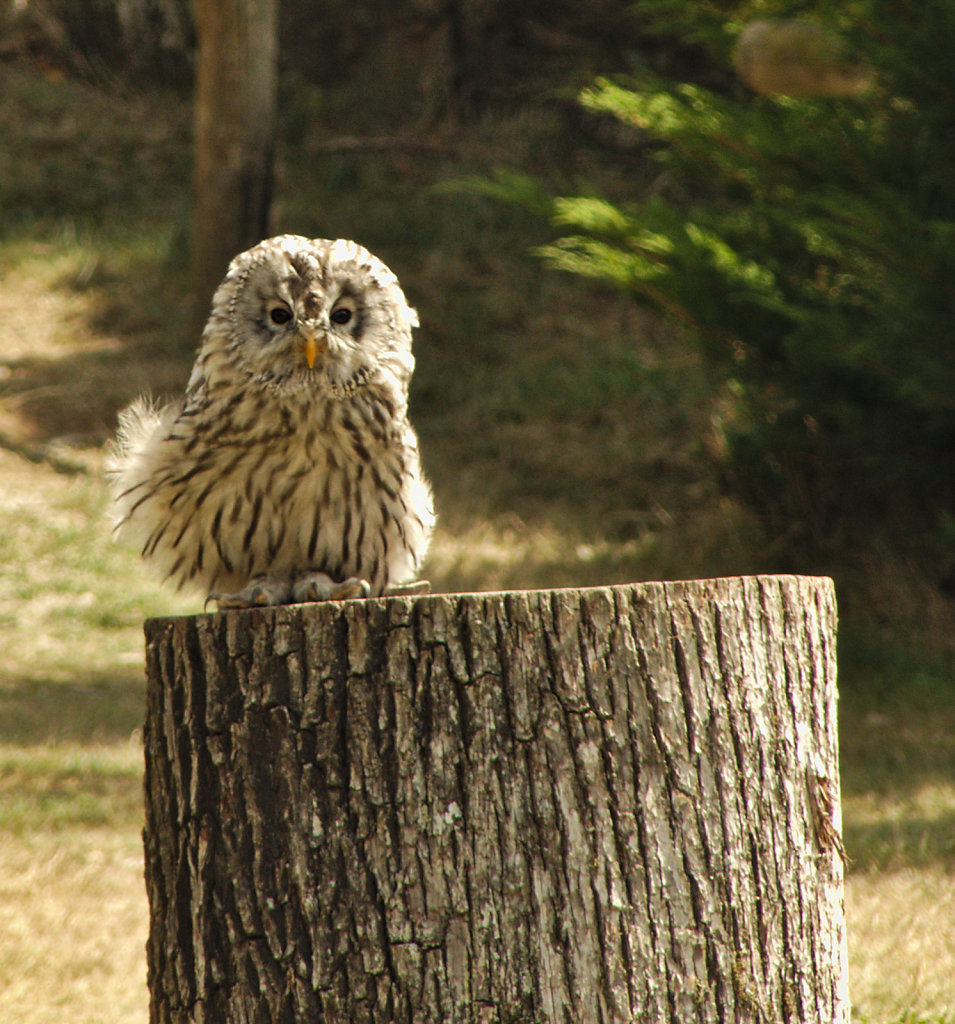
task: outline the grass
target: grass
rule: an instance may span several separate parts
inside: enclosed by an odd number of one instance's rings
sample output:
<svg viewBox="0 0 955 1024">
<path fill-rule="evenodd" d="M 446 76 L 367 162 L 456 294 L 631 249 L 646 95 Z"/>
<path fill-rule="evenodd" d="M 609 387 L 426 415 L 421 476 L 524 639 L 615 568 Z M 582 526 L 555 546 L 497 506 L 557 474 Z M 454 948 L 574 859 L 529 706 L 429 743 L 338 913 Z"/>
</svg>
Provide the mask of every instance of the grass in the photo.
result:
<svg viewBox="0 0 955 1024">
<path fill-rule="evenodd" d="M 5 925 L 0 947 L 0 1018 L 13 1024 L 45 1024 L 50 1021 L 145 1022 L 147 1001 L 144 950 L 146 911 L 142 890 L 141 846 L 137 831 L 108 822 L 99 826 L 74 827 L 67 832 L 16 834 L 0 833 L 0 898 L 4 907 Z"/>
<path fill-rule="evenodd" d="M 902 1024 L 941 1024 L 952 1021 L 955 1011 L 952 984 L 952 952 L 955 947 L 955 884 L 950 871 L 934 868 L 902 869 L 879 875 L 850 876 L 847 888 L 847 910 L 850 933 L 850 983 L 854 998 L 854 1018 L 866 1022 L 898 1022 Z"/>
<path fill-rule="evenodd" d="M 145 388 L 158 395 L 180 389 L 189 367 L 188 310 L 182 305 L 188 120 L 184 102 L 167 96 L 115 96 L 29 65 L 0 64 L 0 210 L 0 873 L 0 1020 L 14 1024 L 142 1024 L 146 1019 L 141 828 L 142 621 L 146 616 L 196 611 L 201 601 L 161 590 L 135 556 L 110 541 L 101 448 L 114 429 L 116 410 Z M 546 104 L 448 132 L 448 151 L 364 155 L 324 153 L 311 143 L 306 95 L 285 126 L 274 229 L 357 237 L 393 265 L 421 316 L 412 410 L 437 495 L 440 523 L 427 573 L 438 590 L 568 585 L 776 570 L 779 558 L 757 517 L 722 492 L 718 426 L 726 401 L 680 336 L 598 285 L 547 273 L 525 253 L 547 233 L 526 214 L 435 188 L 444 181 L 478 171 L 503 151 L 530 166 L 566 160 L 576 141 Z M 841 643 L 841 716 L 851 982 L 856 1019 L 877 1024 L 955 1021 L 955 697 L 951 657 L 951 607 L 901 567 L 884 561 L 866 569 L 837 566 L 845 623 Z M 328 96 L 331 125 L 350 135 L 347 102 Z"/>
<path fill-rule="evenodd" d="M 955 1019 L 955 772 L 955 691 L 950 660 L 897 646 L 866 633 L 856 633 L 841 643 L 840 672 L 842 680 L 840 709 L 844 840 L 851 860 L 846 885 L 850 959 L 850 986 L 856 1015 L 862 1021 L 949 1022 Z"/>
<path fill-rule="evenodd" d="M 143 702 L 142 616 L 187 610 L 187 603 L 158 591 L 133 558 L 110 543 L 103 484 L 95 472 L 68 475 L 0 450 L 0 621 L 4 640 L 0 653 L 0 899 L 5 919 L 0 935 L 0 1019 L 15 1024 L 49 1024 L 66 1019 L 93 1024 L 138 1024 L 146 1020 L 145 943 L 146 909 L 142 878 L 142 749 L 140 739 Z"/>
</svg>

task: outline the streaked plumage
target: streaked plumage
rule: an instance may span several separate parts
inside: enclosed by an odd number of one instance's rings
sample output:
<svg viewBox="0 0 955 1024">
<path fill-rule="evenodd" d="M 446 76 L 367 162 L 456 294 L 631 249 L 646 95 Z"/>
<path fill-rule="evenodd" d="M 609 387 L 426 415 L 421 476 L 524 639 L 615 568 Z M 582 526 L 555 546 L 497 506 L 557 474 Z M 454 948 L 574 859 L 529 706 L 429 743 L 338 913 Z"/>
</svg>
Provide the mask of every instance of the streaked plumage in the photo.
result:
<svg viewBox="0 0 955 1024">
<path fill-rule="evenodd" d="M 426 553 L 434 521 L 431 492 L 420 467 L 416 437 L 407 417 L 407 393 L 413 366 L 411 331 L 418 321 L 390 270 L 365 249 L 351 241 L 312 240 L 288 235 L 267 240 L 235 258 L 216 294 L 185 395 L 179 402 L 158 409 L 142 399 L 121 414 L 119 435 L 109 463 L 119 536 L 138 545 L 144 557 L 177 585 L 202 587 L 225 606 L 381 593 L 391 585 L 413 580 Z"/>
</svg>

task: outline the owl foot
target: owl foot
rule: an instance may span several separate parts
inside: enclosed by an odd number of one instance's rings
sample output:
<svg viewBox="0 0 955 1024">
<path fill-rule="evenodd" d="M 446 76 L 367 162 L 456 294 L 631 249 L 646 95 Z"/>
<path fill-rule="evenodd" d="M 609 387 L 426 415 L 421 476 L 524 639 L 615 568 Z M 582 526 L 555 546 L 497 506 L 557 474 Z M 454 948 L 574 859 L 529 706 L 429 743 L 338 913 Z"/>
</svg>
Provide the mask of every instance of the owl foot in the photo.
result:
<svg viewBox="0 0 955 1024">
<path fill-rule="evenodd" d="M 350 577 L 338 583 L 325 573 L 315 572 L 298 578 L 291 589 L 291 600 L 295 603 L 301 603 L 331 600 L 344 600 L 352 598 L 367 598 L 370 593 L 370 586 L 367 581 L 354 577 Z"/>
<path fill-rule="evenodd" d="M 207 607 L 210 601 L 215 601 L 219 611 L 231 609 L 243 609 L 291 603 L 292 597 L 292 588 L 288 581 L 256 577 L 246 587 L 234 594 L 210 593 L 205 602 Z"/>
<path fill-rule="evenodd" d="M 421 580 L 400 584 L 392 584 L 385 588 L 384 596 L 412 596 L 429 594 L 431 590 L 431 585 L 429 581 L 425 580 Z"/>
</svg>

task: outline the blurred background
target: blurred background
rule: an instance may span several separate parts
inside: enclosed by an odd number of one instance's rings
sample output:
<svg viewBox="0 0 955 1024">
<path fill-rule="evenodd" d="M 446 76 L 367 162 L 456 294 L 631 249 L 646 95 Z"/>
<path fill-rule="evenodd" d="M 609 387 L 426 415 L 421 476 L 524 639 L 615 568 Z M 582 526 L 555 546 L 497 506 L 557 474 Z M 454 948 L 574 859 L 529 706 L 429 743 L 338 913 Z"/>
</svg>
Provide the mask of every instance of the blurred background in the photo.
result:
<svg viewBox="0 0 955 1024">
<path fill-rule="evenodd" d="M 880 2 L 506 0 L 280 0 L 276 22 L 237 61 L 250 75 L 260 55 L 277 69 L 268 129 L 263 233 L 355 238 L 387 262 L 420 314 L 411 410 L 435 493 L 440 523 L 426 573 L 437 591 L 586 585 L 762 572 L 830 574 L 839 594 L 843 798 L 848 866 L 851 988 L 857 1021 L 955 1022 L 955 360 L 951 340 L 955 285 L 955 3 Z M 147 1018 L 141 842 L 142 619 L 201 610 L 202 596 L 168 593 L 110 535 L 102 462 L 119 410 L 142 391 L 171 397 L 185 386 L 210 285 L 226 268 L 206 249 L 194 104 L 198 29 L 209 0 L 0 0 L 0 912 L 0 1020 L 15 1022 L 144 1022 Z"/>
</svg>

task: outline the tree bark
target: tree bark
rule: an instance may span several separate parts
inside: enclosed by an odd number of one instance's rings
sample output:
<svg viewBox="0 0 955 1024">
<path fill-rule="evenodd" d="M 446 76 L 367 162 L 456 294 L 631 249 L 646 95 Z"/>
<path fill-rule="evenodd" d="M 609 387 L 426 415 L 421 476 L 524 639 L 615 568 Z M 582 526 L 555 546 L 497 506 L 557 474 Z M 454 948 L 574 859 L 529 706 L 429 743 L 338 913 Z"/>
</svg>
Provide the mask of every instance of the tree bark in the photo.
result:
<svg viewBox="0 0 955 1024">
<path fill-rule="evenodd" d="M 845 1022 L 848 1018 L 836 726 L 835 601 L 830 580 L 793 577 L 757 577 L 589 589 L 380 599 L 156 620 L 147 622 L 146 874 L 151 913 L 148 953 L 152 1022 L 414 1022 L 418 1024 L 615 1024 L 625 1022 Z"/>
<path fill-rule="evenodd" d="M 197 0 L 196 21 L 198 47 L 195 94 L 195 151 L 193 241 L 193 272 L 197 319 L 204 319 L 213 290 L 224 275 L 230 259 L 267 236 L 272 184 L 273 148 L 277 86 L 277 0 Z"/>
</svg>

